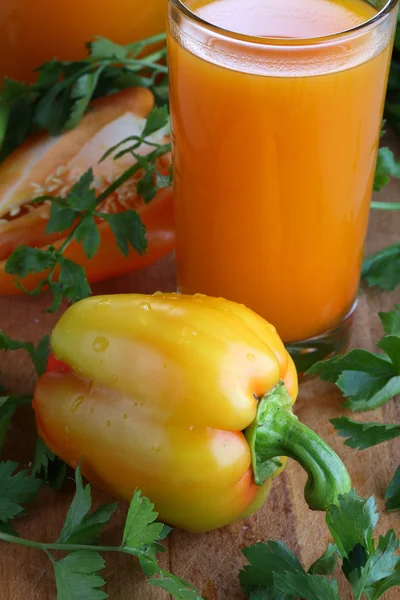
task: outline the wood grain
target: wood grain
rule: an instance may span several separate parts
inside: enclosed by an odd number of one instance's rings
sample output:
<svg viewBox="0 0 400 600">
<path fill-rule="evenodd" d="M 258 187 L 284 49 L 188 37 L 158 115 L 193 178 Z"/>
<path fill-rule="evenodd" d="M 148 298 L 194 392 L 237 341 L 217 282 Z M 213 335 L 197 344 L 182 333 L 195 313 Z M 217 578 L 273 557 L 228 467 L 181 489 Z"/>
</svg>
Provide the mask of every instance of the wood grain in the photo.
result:
<svg viewBox="0 0 400 600">
<path fill-rule="evenodd" d="M 297 465 L 291 461 L 284 474 L 275 482 L 269 499 L 258 513 L 245 521 L 205 535 L 192 535 L 175 529 L 166 543 L 168 553 L 163 558 L 165 566 L 193 583 L 208 600 L 239 600 L 243 598 L 237 580 L 237 573 L 244 561 L 240 549 L 259 540 L 272 539 L 285 541 L 307 566 L 323 551 L 328 539 L 323 514 L 310 512 L 304 501 L 303 490 L 305 475 Z M 296 412 L 303 422 L 317 431 L 342 457 L 360 494 L 366 496 L 374 493 L 381 509 L 385 491 L 400 460 L 400 441 L 395 441 L 361 452 L 350 450 L 335 433 L 328 419 L 345 414 L 339 392 L 332 385 L 314 381 L 302 385 Z M 1 545 L 0 558 L 1 599 L 6 600 L 54 600 L 56 596 L 51 566 L 43 553 L 14 546 Z M 37 341 L 50 330 L 58 316 L 44 313 L 50 301 L 46 296 L 33 299 L 22 297 L 0 299 L 0 327 L 13 337 Z M 18 521 L 17 528 L 21 535 L 33 539 L 50 541 L 57 538 L 74 486 L 70 483 L 64 491 L 56 492 L 46 489 L 41 492 L 39 500 L 29 509 L 29 516 Z M 147 585 L 142 575 L 132 558 L 109 554 L 105 574 L 110 600 L 162 600 L 169 596 Z M 361 298 L 354 325 L 353 345 L 373 350 L 382 333 L 377 311 L 390 309 L 396 301 L 400 304 L 400 291 L 388 295 L 368 290 Z M 172 292 L 175 288 L 175 269 L 173 257 L 169 257 L 143 272 L 95 286 L 95 293 L 112 292 L 153 292 L 159 289 Z M 4 457 L 30 466 L 35 435 L 31 411 L 27 408 L 18 414 L 4 450 Z M 30 392 L 33 385 L 33 372 L 23 352 L 0 355 L 1 380 L 13 392 Z M 399 240 L 400 214 L 380 213 L 372 214 L 367 251 L 371 252 Z M 368 420 L 400 423 L 400 406 L 394 401 L 383 408 L 367 415 Z M 126 507 L 120 506 L 116 517 L 104 536 L 105 542 L 119 543 Z M 399 531 L 399 514 L 383 513 L 379 526 L 380 533 L 392 527 Z M 384 200 L 399 199 L 400 186 L 393 184 L 378 198 Z M 341 599 L 350 600 L 347 584 L 341 580 Z M 94 490 L 95 505 L 111 499 Z M 384 597 L 388 600 L 400 599 L 399 590 L 393 590 Z"/>
</svg>

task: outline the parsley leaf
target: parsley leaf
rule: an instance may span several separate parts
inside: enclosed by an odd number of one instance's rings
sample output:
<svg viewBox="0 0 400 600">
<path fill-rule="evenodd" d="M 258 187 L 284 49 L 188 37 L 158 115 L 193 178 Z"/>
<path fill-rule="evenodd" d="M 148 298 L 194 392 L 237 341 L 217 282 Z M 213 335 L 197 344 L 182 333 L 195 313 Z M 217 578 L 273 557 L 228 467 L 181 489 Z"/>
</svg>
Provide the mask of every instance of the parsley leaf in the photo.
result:
<svg viewBox="0 0 400 600">
<path fill-rule="evenodd" d="M 7 434 L 8 428 L 12 418 L 20 405 L 25 404 L 30 404 L 32 400 L 32 396 L 0 396 L 0 453 Z"/>
<path fill-rule="evenodd" d="M 99 248 L 101 239 L 100 238 L 100 234 L 98 228 L 94 219 L 89 213 L 83 217 L 78 226 L 75 233 L 75 237 L 78 242 L 82 242 L 82 246 L 88 258 L 91 259 L 97 252 Z"/>
<path fill-rule="evenodd" d="M 387 312 L 380 312 L 379 316 L 383 326 L 385 333 L 389 335 L 396 335 L 400 336 L 400 305 L 396 305 L 395 309 L 391 311 Z"/>
<path fill-rule="evenodd" d="M 100 36 L 96 36 L 96 38 L 91 42 L 89 44 L 90 53 L 93 58 L 108 59 L 116 59 L 122 62 L 126 57 L 128 53 L 128 48 L 120 45 Z"/>
<path fill-rule="evenodd" d="M 281 591 L 289 595 L 291 598 L 300 597 L 305 600 L 340 600 L 337 581 L 334 579 L 329 579 L 325 577 L 298 572 L 278 572 L 274 574 L 274 585 Z"/>
<path fill-rule="evenodd" d="M 94 544 L 98 542 L 101 529 L 109 522 L 118 505 L 115 504 L 101 507 L 91 514 L 88 514 L 92 506 L 92 502 L 90 485 L 83 486 L 82 477 L 79 468 L 75 473 L 76 492 L 68 511 L 58 542 L 72 544 Z"/>
<path fill-rule="evenodd" d="M 272 586 L 274 582 L 274 573 L 280 571 L 287 573 L 305 572 L 299 560 L 289 549 L 284 543 L 269 540 L 265 543 L 258 543 L 242 550 L 242 552 L 250 564 L 245 566 L 239 573 L 239 580 L 244 591 L 248 593 L 259 587 L 267 586 Z"/>
<path fill-rule="evenodd" d="M 63 483 L 66 475 L 67 465 L 52 452 L 49 449 L 40 437 L 38 436 L 35 450 L 35 454 L 32 469 L 32 475 L 43 480 L 57 490 L 61 489 Z"/>
<path fill-rule="evenodd" d="M 36 371 L 37 375 L 40 376 L 45 372 L 50 349 L 49 342 L 50 336 L 48 335 L 43 337 L 36 347 L 32 342 L 24 342 L 12 339 L 7 336 L 4 331 L 0 330 L 0 350 L 9 351 L 13 351 L 22 349 L 26 351 L 31 359 Z"/>
<path fill-rule="evenodd" d="M 86 297 L 91 293 L 91 289 L 87 279 L 85 270 L 82 266 L 62 256 L 61 255 L 59 263 L 60 265 L 60 270 L 58 282 L 62 295 L 67 298 L 71 302 L 76 302 Z"/>
<path fill-rule="evenodd" d="M 154 133 L 164 128 L 169 122 L 169 112 L 167 106 L 163 106 L 154 108 L 150 113 L 148 118 L 147 118 L 145 126 L 142 132 L 141 137 L 144 139 L 150 136 Z"/>
<path fill-rule="evenodd" d="M 342 558 L 346 558 L 358 543 L 369 552 L 373 552 L 374 549 L 372 536 L 379 518 L 375 501 L 373 497 L 369 498 L 368 500 L 360 498 L 354 490 L 348 493 L 339 497 L 338 505 L 332 505 L 329 510 L 326 518 L 328 526 L 336 544 L 338 550 Z"/>
<path fill-rule="evenodd" d="M 375 354 L 362 349 L 354 349 L 345 355 L 333 357 L 325 361 L 317 362 L 307 373 L 317 375 L 323 380 L 335 383 L 348 399 L 344 406 L 354 411 L 372 410 L 381 406 L 400 393 L 400 336 L 391 334 L 382 338 L 377 345 L 385 353 Z M 381 313 L 380 318 L 386 330 L 391 331 L 396 328 L 397 316 L 392 310 L 390 313 Z"/>
<path fill-rule="evenodd" d="M 394 425 L 371 422 L 367 423 L 363 423 L 344 417 L 340 417 L 330 421 L 338 432 L 340 436 L 348 438 L 345 443 L 349 447 L 362 450 L 392 439 L 400 436 L 400 425 Z"/>
<path fill-rule="evenodd" d="M 51 251 L 53 247 L 49 247 L 47 250 L 43 250 L 22 245 L 14 251 L 6 261 L 5 270 L 7 274 L 15 275 L 20 279 L 22 279 L 31 273 L 38 273 L 50 268 L 55 264 L 54 255 Z"/>
<path fill-rule="evenodd" d="M 122 213 L 108 214 L 102 214 L 102 216 L 107 222 L 113 231 L 118 247 L 124 256 L 128 256 L 130 250 L 129 245 L 140 254 L 143 254 L 147 248 L 146 230 L 138 213 L 132 210 L 129 210 Z"/>
<path fill-rule="evenodd" d="M 90 167 L 78 180 L 67 195 L 65 201 L 68 206 L 69 207 L 76 212 L 87 211 L 93 210 L 96 205 L 96 192 L 92 187 L 94 180 L 93 170 Z"/>
<path fill-rule="evenodd" d="M 64 558 L 58 561 L 53 561 L 56 580 L 57 594 L 57 600 L 105 600 L 108 596 L 101 588 L 104 586 L 105 582 L 98 574 L 105 566 L 104 560 L 99 553 L 92 551 L 78 551 L 70 554 Z"/>
<path fill-rule="evenodd" d="M 160 588 L 170 593 L 175 600 L 204 600 L 202 596 L 201 597 L 196 589 L 185 581 L 163 570 L 160 573 L 160 579 L 153 578 L 147 581 L 152 586 Z"/>
<path fill-rule="evenodd" d="M 362 279 L 366 281 L 370 287 L 376 286 L 383 291 L 393 291 L 400 283 L 400 244 L 395 244 L 371 255 L 364 260 L 362 271 Z"/>
<path fill-rule="evenodd" d="M 46 226 L 46 234 L 58 232 L 63 232 L 71 228 L 75 220 L 75 212 L 67 203 L 63 198 L 52 198 L 51 202 L 49 219 Z"/>
<path fill-rule="evenodd" d="M 336 568 L 338 560 L 337 549 L 335 545 L 333 545 L 329 542 L 326 550 L 324 554 L 309 567 L 308 573 L 314 575 L 332 575 Z"/>
<path fill-rule="evenodd" d="M 145 546 L 159 540 L 163 530 L 163 524 L 155 522 L 157 514 L 154 510 L 154 506 L 147 498 L 142 496 L 140 491 L 136 490 L 130 505 L 123 534 L 122 547 L 128 551 L 133 553 Z"/>
<path fill-rule="evenodd" d="M 369 595 L 367 600 L 376 600 L 381 597 L 390 589 L 394 587 L 400 586 L 400 563 L 398 563 L 392 574 L 388 577 L 381 580 L 374 585 L 372 590 L 368 590 Z"/>
<path fill-rule="evenodd" d="M 71 98 L 74 102 L 71 109 L 69 117 L 63 126 L 64 129 L 67 130 L 75 128 L 84 115 L 95 92 L 98 81 L 101 74 L 105 67 L 105 65 L 96 71 L 87 73 L 78 78 L 75 85 L 71 91 Z"/>
<path fill-rule="evenodd" d="M 391 176 L 400 180 L 400 162 L 396 162 L 393 152 L 387 147 L 381 147 L 378 153 L 377 160 L 374 183 L 374 190 L 379 191 L 389 183 Z"/>
<path fill-rule="evenodd" d="M 386 503 L 386 507 L 388 511 L 395 511 L 400 510 L 400 466 L 399 466 L 389 487 L 386 493 L 385 497 Z"/>
<path fill-rule="evenodd" d="M 249 600 L 292 600 L 292 596 L 288 596 L 288 595 L 282 592 L 271 586 L 267 587 L 259 588 L 255 591 L 251 592 L 250 597 L 249 595 Z"/>
<path fill-rule="evenodd" d="M 392 576 L 394 568 L 397 566 L 400 557 L 394 554 L 400 546 L 393 529 L 384 536 L 380 536 L 377 549 L 370 555 L 365 565 L 359 569 L 355 570 L 351 573 L 349 578 L 356 600 L 360 600 L 364 592 L 369 597 L 374 591 L 375 584 L 383 580 Z"/>
<path fill-rule="evenodd" d="M 36 496 L 42 486 L 43 482 L 30 475 L 25 471 L 15 472 L 18 466 L 16 462 L 9 461 L 0 463 L 0 522 L 5 523 L 24 513 L 22 505 L 32 501 Z"/>
</svg>

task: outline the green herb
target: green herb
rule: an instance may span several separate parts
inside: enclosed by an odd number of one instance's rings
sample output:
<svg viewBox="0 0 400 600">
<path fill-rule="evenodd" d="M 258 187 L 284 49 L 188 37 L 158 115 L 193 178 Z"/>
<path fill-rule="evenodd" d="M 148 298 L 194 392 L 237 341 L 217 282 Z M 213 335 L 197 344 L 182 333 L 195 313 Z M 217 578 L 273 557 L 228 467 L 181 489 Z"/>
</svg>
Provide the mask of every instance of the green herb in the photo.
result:
<svg viewBox="0 0 400 600">
<path fill-rule="evenodd" d="M 55 489 L 60 490 L 66 477 L 67 467 L 66 463 L 60 459 L 51 451 L 49 449 L 40 437 L 38 436 L 36 444 L 33 465 L 31 474 L 43 480 Z"/>
<path fill-rule="evenodd" d="M 399 466 L 389 487 L 385 495 L 386 505 L 387 510 L 391 511 L 395 511 L 400 510 L 400 466 Z"/>
<path fill-rule="evenodd" d="M 57 597 L 58 600 L 80 600 L 84 598 L 87 600 L 101 600 L 105 599 L 109 596 L 101 589 L 105 584 L 104 579 L 98 574 L 105 567 L 105 563 L 100 554 L 94 551 L 76 551 L 57 561 L 49 552 L 48 554 L 53 564 L 56 581 Z"/>
<path fill-rule="evenodd" d="M 400 244 L 395 244 L 371 255 L 364 261 L 362 271 L 362 279 L 366 281 L 370 287 L 377 287 L 383 291 L 390 291 L 395 289 L 400 283 Z"/>
<path fill-rule="evenodd" d="M 323 380 L 335 383 L 344 395 L 348 399 L 344 406 L 354 411 L 373 410 L 385 404 L 400 392 L 400 371 L 398 365 L 398 360 L 400 348 L 400 338 L 393 336 L 388 336 L 379 342 L 378 346 L 383 349 L 387 347 L 390 354 L 374 354 L 365 350 L 355 349 L 343 356 L 334 357 L 324 362 L 317 363 L 309 370 L 309 374 L 318 375 Z M 391 356 L 396 360 L 392 361 Z"/>
<path fill-rule="evenodd" d="M 400 425 L 386 424 L 370 422 L 368 423 L 363 423 L 344 417 L 340 417 L 330 421 L 338 432 L 340 436 L 347 438 L 345 444 L 352 448 L 362 450 L 393 439 L 400 436 Z"/>
<path fill-rule="evenodd" d="M 277 589 L 286 594 L 288 600 L 296 597 L 300 597 L 309 600 L 340 600 L 337 581 L 335 579 L 331 580 L 325 577 L 303 573 L 290 573 L 284 572 L 274 574 L 274 584 Z"/>
<path fill-rule="evenodd" d="M 30 475 L 25 471 L 15 472 L 19 463 L 9 461 L 0 463 L 0 522 L 5 523 L 25 513 L 24 509 L 21 505 L 31 502 L 36 496 L 39 490 L 42 486 L 43 482 Z"/>
<path fill-rule="evenodd" d="M 12 339 L 7 336 L 4 331 L 0 330 L 0 350 L 8 351 L 23 350 L 27 352 L 39 377 L 41 375 L 45 372 L 49 353 L 49 342 L 50 336 L 48 335 L 43 337 L 37 346 L 30 342 L 24 342 Z"/>
<path fill-rule="evenodd" d="M 362 349 L 353 349 L 348 354 L 336 357 L 317 363 L 309 370 L 309 374 L 318 375 L 322 380 L 329 381 L 336 384 L 348 400 L 344 406 L 354 411 L 372 410 L 381 406 L 400 393 L 400 336 L 391 334 L 382 338 L 377 345 L 384 352 L 379 354 L 371 353 Z M 383 324 L 390 331 L 396 327 L 396 316 L 392 311 L 386 315 L 379 315 Z"/>
<path fill-rule="evenodd" d="M 389 335 L 400 335 L 400 305 L 396 305 L 394 310 L 387 312 L 380 312 L 379 316 L 383 326 L 385 333 Z"/>
<path fill-rule="evenodd" d="M 381 406 L 400 393 L 400 309 L 397 305 L 394 310 L 379 314 L 384 330 L 387 335 L 380 340 L 377 345 L 384 353 L 376 354 L 360 349 L 355 349 L 343 356 L 338 356 L 315 364 L 309 372 L 319 376 L 322 380 L 329 381 L 336 384 L 347 399 L 345 406 L 354 411 L 372 410 Z M 347 438 L 345 444 L 351 447 L 362 450 L 393 439 L 400 436 L 400 425 L 371 422 L 359 422 L 346 417 L 342 417 L 330 420 L 341 437 Z M 393 502 L 389 503 L 393 511 L 400 504 L 397 500 L 397 486 L 400 482 L 400 475 L 394 482 L 389 492 L 390 498 L 394 496 Z"/>
<path fill-rule="evenodd" d="M 38 437 L 35 451 L 35 455 L 32 470 L 32 475 L 44 480 L 56 489 L 60 489 L 65 478 L 67 466 L 64 462 L 53 454 L 47 447 L 42 440 Z M 45 372 L 50 350 L 49 342 L 51 337 L 47 334 L 41 339 L 37 346 L 31 342 L 23 342 L 9 338 L 1 329 L 0 332 L 0 350 L 8 351 L 23 350 L 27 353 L 31 360 L 35 369 L 38 378 Z M 31 405 L 32 399 L 31 395 L 6 395 L 0 397 L 0 452 L 6 438 L 11 420 L 18 408 L 22 405 Z"/>
<path fill-rule="evenodd" d="M 0 396 L 0 453 L 6 438 L 9 426 L 12 418 L 16 412 L 19 406 L 26 404 L 30 404 L 32 400 L 32 396 L 28 395 L 14 395 L 8 396 Z"/>
<path fill-rule="evenodd" d="M 92 504 L 91 491 L 89 484 L 84 487 L 81 474 L 78 468 L 75 473 L 76 492 L 68 511 L 65 520 L 58 542 L 69 544 L 94 544 L 98 543 L 101 529 L 107 524 L 117 508 L 116 504 L 101 507 L 96 511 L 89 515 Z"/>
<path fill-rule="evenodd" d="M 153 199 L 159 187 L 157 176 L 156 163 L 159 157 L 169 151 L 171 144 L 157 144 L 151 139 L 152 134 L 167 127 L 169 123 L 168 110 L 164 107 L 155 109 L 149 114 L 141 134 L 124 140 L 105 154 L 103 158 L 112 154 L 117 158 L 128 151 L 137 161 L 111 184 L 97 198 L 93 185 L 94 178 L 92 168 L 85 172 L 65 197 L 39 197 L 35 202 L 51 199 L 50 217 L 46 229 L 47 233 L 70 231 L 58 249 L 52 246 L 45 249 L 38 249 L 27 246 L 19 246 L 8 259 L 5 268 L 6 272 L 17 277 L 17 285 L 29 295 L 38 295 L 44 288 L 48 288 L 53 296 L 53 302 L 49 310 L 53 312 L 59 308 L 63 297 L 72 303 L 90 295 L 91 290 L 84 267 L 64 257 L 65 251 L 73 240 L 81 244 L 87 257 L 91 259 L 99 250 L 100 238 L 96 223 L 100 219 L 106 221 L 114 233 L 117 246 L 124 255 L 128 255 L 131 248 L 140 254 L 145 253 L 147 246 L 146 231 L 138 213 L 132 209 L 120 213 L 108 214 L 96 208 L 119 187 L 140 170 L 144 171 L 141 190 L 147 202 Z M 30 291 L 25 289 L 21 280 L 31 273 L 43 273 L 43 278 L 34 290 Z M 135 151 L 145 143 L 151 148 L 145 156 L 140 155 Z M 116 153 L 120 145 L 130 141 L 134 143 L 129 147 Z M 170 180 L 161 182 L 161 186 L 170 185 Z"/>
<path fill-rule="evenodd" d="M 43 337 L 36 347 L 32 342 L 24 342 L 12 339 L 6 335 L 4 331 L 0 330 L 0 350 L 8 352 L 10 351 L 23 350 L 28 354 L 32 362 L 36 372 L 39 376 L 45 372 L 49 351 L 49 335 Z M 20 406 L 32 403 L 32 395 L 5 395 L 0 397 L 0 449 L 1 451 L 12 418 Z"/>
<path fill-rule="evenodd" d="M 378 153 L 377 160 L 374 183 L 374 190 L 379 191 L 388 184 L 391 178 L 395 178 L 400 179 L 400 162 L 395 161 L 394 153 L 387 147 L 381 147 Z M 393 202 L 393 207 L 391 207 L 391 203 L 386 203 L 374 202 L 371 207 L 377 209 L 381 208 L 392 209 L 392 210 L 399 209 L 399 205 Z"/>
<path fill-rule="evenodd" d="M 272 587 L 274 584 L 274 573 L 280 572 L 289 573 L 306 573 L 298 559 L 285 544 L 280 541 L 275 542 L 271 540 L 264 543 L 258 543 L 242 550 L 243 554 L 249 563 L 239 572 L 239 579 L 243 590 L 248 593 L 254 591 L 260 587 Z"/>
<path fill-rule="evenodd" d="M 329 542 L 326 550 L 324 554 L 312 564 L 308 571 L 308 573 L 315 575 L 331 575 L 335 572 L 338 561 L 337 547 Z"/>
<path fill-rule="evenodd" d="M 399 544 L 394 531 L 390 531 L 376 542 L 373 536 L 379 517 L 376 511 L 376 505 L 373 497 L 367 500 L 361 498 L 353 491 L 339 497 L 338 505 L 332 505 L 327 514 L 326 519 L 329 530 L 335 541 L 335 545 L 330 544 L 322 557 L 311 566 L 307 573 L 304 568 L 293 553 L 281 542 L 273 542 L 259 543 L 242 551 L 250 564 L 244 567 L 238 576 L 244 591 L 250 594 L 250 600 L 293 600 L 299 597 L 305 600 L 340 600 L 337 581 L 328 577 L 334 572 L 337 560 L 340 559 L 342 571 L 350 583 L 354 600 L 360 600 L 366 596 L 369 600 L 377 600 L 385 591 L 400 584 L 400 556 L 396 554 Z"/>
<path fill-rule="evenodd" d="M 92 99 L 114 93 L 122 89 L 138 86 L 143 86 L 152 90 L 161 103 L 167 103 L 167 98 L 165 94 L 168 68 L 161 61 L 166 58 L 165 33 L 135 43 L 122 46 L 103 38 L 97 38 L 88 45 L 89 54 L 87 58 L 76 62 L 51 60 L 38 68 L 38 79 L 36 83 L 29 85 L 5 78 L 0 98 L 0 162 L 35 131 L 44 130 L 53 135 L 57 135 L 76 126 L 86 111 Z M 161 48 L 144 57 L 140 56 L 144 49 L 155 44 L 162 44 Z"/>
<path fill-rule="evenodd" d="M 90 514 L 92 503 L 90 485 L 84 487 L 79 466 L 75 472 L 76 492 L 68 511 L 65 521 L 57 541 L 53 543 L 39 542 L 24 539 L 0 529 L 0 541 L 12 543 L 43 551 L 48 555 L 52 562 L 55 574 L 58 600 L 99 600 L 108 597 L 102 589 L 106 581 L 99 575 L 105 564 L 100 553 L 117 552 L 131 555 L 138 558 L 145 573 L 150 577 L 149 584 L 167 590 L 176 600 L 203 600 L 199 593 L 191 585 L 160 567 L 157 561 L 157 553 L 166 551 L 160 542 L 170 530 L 162 524 L 155 522 L 157 517 L 153 504 L 136 490 L 129 508 L 121 544 L 117 546 L 107 546 L 99 544 L 99 536 L 102 529 L 110 520 L 116 509 L 116 504 L 102 506 Z M 41 482 L 24 474 L 13 475 L 14 486 L 4 486 L 3 480 L 9 478 L 17 463 L 3 463 L 0 467 L 0 520 L 5 522 L 21 513 L 23 509 L 17 504 L 29 501 L 36 492 Z M 54 555 L 55 550 L 69 553 L 64 558 L 57 560 Z"/>
</svg>

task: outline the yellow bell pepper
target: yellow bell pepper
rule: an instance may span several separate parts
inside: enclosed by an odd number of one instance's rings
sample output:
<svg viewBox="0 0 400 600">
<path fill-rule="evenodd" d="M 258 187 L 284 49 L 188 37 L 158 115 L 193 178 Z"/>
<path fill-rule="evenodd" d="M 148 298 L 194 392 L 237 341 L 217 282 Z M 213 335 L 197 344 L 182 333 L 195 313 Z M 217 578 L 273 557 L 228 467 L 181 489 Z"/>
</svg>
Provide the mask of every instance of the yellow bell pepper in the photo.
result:
<svg viewBox="0 0 400 600">
<path fill-rule="evenodd" d="M 281 456 L 289 456 L 301 463 L 310 476 L 304 493 L 311 508 L 324 510 L 351 486 L 347 471 L 337 455 L 313 432 L 299 422 L 291 410 L 299 389 L 295 368 L 274 327 L 245 307 L 225 300 L 196 295 L 192 297 L 158 293 L 153 296 L 131 295 L 93 297 L 80 302 L 68 309 L 54 329 L 51 341 L 54 356 L 36 386 L 34 404 L 39 432 L 49 448 L 73 467 L 82 461 L 82 472 L 90 481 L 120 498 L 130 500 L 137 487 L 155 503 L 162 521 L 195 532 L 203 532 L 226 525 L 252 513 L 262 505 L 269 492 L 271 480 L 282 468 Z"/>
</svg>

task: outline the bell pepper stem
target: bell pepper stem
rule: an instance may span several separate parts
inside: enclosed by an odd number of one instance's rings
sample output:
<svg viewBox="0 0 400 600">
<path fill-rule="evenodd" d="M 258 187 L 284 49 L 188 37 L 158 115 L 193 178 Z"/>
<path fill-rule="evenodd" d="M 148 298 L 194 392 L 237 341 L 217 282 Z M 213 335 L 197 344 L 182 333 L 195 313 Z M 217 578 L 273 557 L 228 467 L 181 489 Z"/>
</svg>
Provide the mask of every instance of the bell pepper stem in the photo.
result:
<svg viewBox="0 0 400 600">
<path fill-rule="evenodd" d="M 281 466 L 280 457 L 284 456 L 294 459 L 304 468 L 308 475 L 308 479 L 305 488 L 305 499 L 312 510 L 327 510 L 331 504 L 337 503 L 338 497 L 351 489 L 351 482 L 350 477 L 343 463 L 336 453 L 313 431 L 300 422 L 292 411 L 292 400 L 285 387 L 283 382 L 279 382 L 275 387 L 260 400 L 255 421 L 246 429 L 245 433 L 251 449 L 255 484 L 262 485 Z"/>
</svg>

